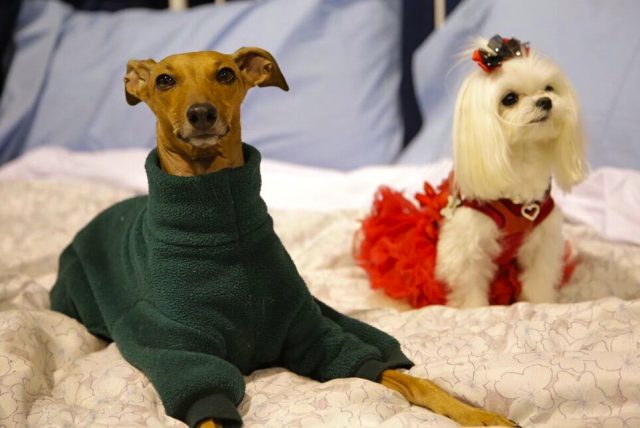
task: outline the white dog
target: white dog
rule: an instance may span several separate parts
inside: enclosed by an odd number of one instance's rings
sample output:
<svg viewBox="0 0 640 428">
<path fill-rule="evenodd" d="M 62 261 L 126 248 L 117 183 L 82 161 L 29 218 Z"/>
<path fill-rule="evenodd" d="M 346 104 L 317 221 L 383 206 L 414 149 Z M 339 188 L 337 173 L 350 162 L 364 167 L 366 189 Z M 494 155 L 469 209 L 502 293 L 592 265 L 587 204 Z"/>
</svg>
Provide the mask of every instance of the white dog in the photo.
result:
<svg viewBox="0 0 640 428">
<path fill-rule="evenodd" d="M 448 286 L 447 304 L 462 308 L 489 305 L 490 288 L 499 268 L 498 260 L 508 258 L 510 253 L 516 259 L 521 292 L 518 299 L 535 303 L 555 301 L 557 288 L 563 275 L 564 240 L 561 232 L 562 214 L 549 195 L 552 176 L 563 191 L 568 191 L 585 177 L 587 170 L 577 99 L 571 86 L 559 68 L 515 39 L 494 38 L 482 41 L 473 56 L 482 68 L 468 76 L 460 89 L 455 110 L 453 139 L 454 149 L 454 167 L 451 198 L 437 244 L 436 278 Z"/>
</svg>

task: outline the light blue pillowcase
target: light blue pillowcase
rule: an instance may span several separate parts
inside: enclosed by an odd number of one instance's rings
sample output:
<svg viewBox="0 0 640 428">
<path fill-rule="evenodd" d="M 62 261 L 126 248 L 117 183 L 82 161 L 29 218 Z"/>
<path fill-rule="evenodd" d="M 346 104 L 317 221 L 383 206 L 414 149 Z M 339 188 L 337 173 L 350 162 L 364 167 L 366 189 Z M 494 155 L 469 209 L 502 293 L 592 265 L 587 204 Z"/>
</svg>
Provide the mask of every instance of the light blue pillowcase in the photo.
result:
<svg viewBox="0 0 640 428">
<path fill-rule="evenodd" d="M 45 145 L 57 145 L 79 150 L 132 147 L 152 147 L 155 143 L 155 118 L 145 105 L 131 107 L 125 102 L 123 80 L 126 62 L 130 59 L 161 58 L 184 51 L 215 50 L 231 53 L 241 46 L 258 46 L 272 52 L 292 89 L 287 93 L 275 88 L 253 88 L 242 106 L 243 140 L 258 147 L 266 157 L 316 166 L 348 169 L 364 165 L 390 163 L 400 150 L 403 130 L 398 95 L 401 76 L 400 43 L 401 1 L 395 0 L 264 0 L 232 3 L 222 6 L 200 6 L 181 13 L 140 10 L 129 10 L 115 13 L 73 12 L 58 1 L 25 1 L 18 25 L 18 48 L 0 106 L 0 162 L 26 150 Z"/>
<path fill-rule="evenodd" d="M 464 76 L 477 65 L 469 59 L 459 66 L 458 53 L 467 47 L 472 38 L 478 36 L 488 38 L 497 33 L 505 37 L 515 37 L 530 42 L 531 46 L 549 57 L 563 69 L 575 87 L 580 100 L 588 144 L 587 153 L 592 166 L 612 166 L 640 169 L 640 107 L 636 103 L 640 98 L 640 2 L 633 0 L 602 1 L 598 0 L 494 0 L 478 1 L 468 0 L 460 4 L 441 29 L 428 38 L 414 56 L 414 76 L 418 101 L 425 120 L 425 125 L 399 158 L 400 163 L 430 162 L 451 154 L 451 135 L 453 112 L 457 90 Z"/>
</svg>

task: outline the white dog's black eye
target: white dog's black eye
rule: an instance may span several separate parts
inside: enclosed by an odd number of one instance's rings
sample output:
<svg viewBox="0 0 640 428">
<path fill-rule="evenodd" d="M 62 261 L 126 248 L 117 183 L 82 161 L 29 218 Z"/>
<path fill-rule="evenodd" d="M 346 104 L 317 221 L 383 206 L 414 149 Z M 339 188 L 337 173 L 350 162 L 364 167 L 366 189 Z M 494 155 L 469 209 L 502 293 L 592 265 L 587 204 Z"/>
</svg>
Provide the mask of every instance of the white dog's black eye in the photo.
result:
<svg viewBox="0 0 640 428">
<path fill-rule="evenodd" d="M 216 80 L 220 82 L 220 83 L 229 84 L 233 82 L 234 81 L 236 77 L 234 73 L 230 68 L 226 67 L 219 70 L 216 75 Z"/>
<path fill-rule="evenodd" d="M 501 103 L 505 106 L 509 106 L 513 105 L 518 102 L 519 98 L 517 94 L 513 92 L 510 92 L 504 96 L 501 101 Z"/>
<path fill-rule="evenodd" d="M 545 88 L 545 91 L 548 92 L 553 92 L 554 90 L 554 89 L 551 85 L 547 85 Z"/>
<path fill-rule="evenodd" d="M 168 74 L 161 74 L 159 75 L 158 75 L 155 81 L 156 85 L 159 89 L 168 89 L 175 85 L 177 83 L 176 82 L 174 78 Z"/>
</svg>

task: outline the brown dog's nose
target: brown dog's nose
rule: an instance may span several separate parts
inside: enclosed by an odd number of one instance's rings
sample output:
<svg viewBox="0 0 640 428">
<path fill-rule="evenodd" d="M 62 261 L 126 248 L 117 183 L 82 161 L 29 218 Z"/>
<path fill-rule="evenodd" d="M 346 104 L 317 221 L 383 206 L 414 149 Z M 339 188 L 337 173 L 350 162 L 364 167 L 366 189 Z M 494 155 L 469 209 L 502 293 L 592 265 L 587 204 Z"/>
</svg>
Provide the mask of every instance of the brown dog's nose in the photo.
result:
<svg viewBox="0 0 640 428">
<path fill-rule="evenodd" d="M 538 99 L 536 103 L 536 106 L 546 111 L 551 110 L 552 106 L 552 102 L 550 98 L 548 97 L 543 97 L 539 99 Z"/>
<path fill-rule="evenodd" d="M 187 118 L 190 124 L 195 128 L 202 131 L 205 131 L 211 128 L 214 124 L 217 118 L 217 112 L 215 107 L 209 103 L 202 103 L 190 106 L 187 112 Z"/>
</svg>

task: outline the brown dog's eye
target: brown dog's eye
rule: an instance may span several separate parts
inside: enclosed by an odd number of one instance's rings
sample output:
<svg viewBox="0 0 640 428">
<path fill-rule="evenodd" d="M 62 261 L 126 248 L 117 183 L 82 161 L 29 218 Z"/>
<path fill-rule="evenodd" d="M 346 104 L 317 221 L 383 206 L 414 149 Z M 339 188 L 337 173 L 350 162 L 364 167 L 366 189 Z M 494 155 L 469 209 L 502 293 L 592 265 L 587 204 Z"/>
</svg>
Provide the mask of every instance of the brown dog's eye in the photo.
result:
<svg viewBox="0 0 640 428">
<path fill-rule="evenodd" d="M 504 96 L 501 101 L 501 103 L 505 106 L 510 106 L 515 104 L 518 102 L 519 98 L 517 94 L 513 92 L 510 92 Z"/>
<path fill-rule="evenodd" d="M 160 89 L 168 89 L 176 84 L 176 82 L 174 78 L 168 74 L 161 74 L 159 75 L 158 75 L 155 82 L 156 82 L 156 86 Z"/>
<path fill-rule="evenodd" d="M 225 84 L 229 84 L 233 82 L 234 81 L 236 76 L 235 75 L 233 71 L 229 68 L 222 68 L 217 72 L 216 76 L 216 80 L 220 82 Z"/>
<path fill-rule="evenodd" d="M 545 91 L 548 92 L 553 92 L 554 90 L 554 89 L 551 85 L 547 85 L 545 88 Z"/>
</svg>

